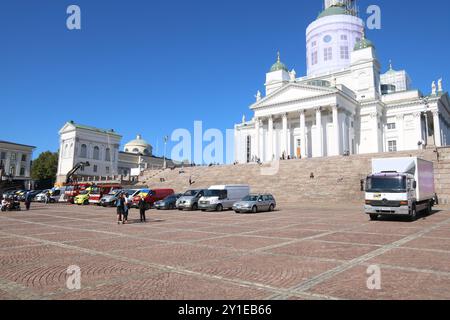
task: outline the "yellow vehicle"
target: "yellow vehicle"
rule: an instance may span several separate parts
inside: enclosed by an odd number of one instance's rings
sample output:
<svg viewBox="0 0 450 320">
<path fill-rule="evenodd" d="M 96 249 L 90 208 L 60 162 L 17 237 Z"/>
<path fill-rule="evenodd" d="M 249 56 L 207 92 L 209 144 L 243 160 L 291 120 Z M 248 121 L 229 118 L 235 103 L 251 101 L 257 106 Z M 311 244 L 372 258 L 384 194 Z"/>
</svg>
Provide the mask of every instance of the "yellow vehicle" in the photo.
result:
<svg viewBox="0 0 450 320">
<path fill-rule="evenodd" d="M 89 187 L 82 191 L 81 191 L 79 195 L 74 198 L 74 204 L 81 205 L 89 205 L 89 199 L 91 192 L 92 194 L 93 188 L 91 187 Z"/>
</svg>

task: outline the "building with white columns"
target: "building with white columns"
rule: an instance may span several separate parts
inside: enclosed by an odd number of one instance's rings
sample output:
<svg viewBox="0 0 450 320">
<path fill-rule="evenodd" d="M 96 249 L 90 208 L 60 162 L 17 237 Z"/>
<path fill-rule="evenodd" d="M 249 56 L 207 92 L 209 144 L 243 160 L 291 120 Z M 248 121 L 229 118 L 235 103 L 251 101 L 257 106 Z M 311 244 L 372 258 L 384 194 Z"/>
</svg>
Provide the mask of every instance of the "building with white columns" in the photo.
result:
<svg viewBox="0 0 450 320">
<path fill-rule="evenodd" d="M 410 77 L 405 70 L 395 71 L 391 64 L 387 73 L 381 74 L 382 68 L 377 58 L 375 45 L 365 37 L 364 22 L 358 17 L 354 0 L 325 0 L 325 10 L 306 29 L 307 75 L 298 78 L 294 69 L 290 71 L 282 62 L 279 54 L 276 62 L 266 75 L 265 94 L 257 93 L 255 102 L 250 107 L 255 116 L 248 122 L 243 116 L 242 122 L 235 125 L 235 159 L 241 164 L 259 159 L 264 162 L 283 157 L 297 158 L 322 157 L 350 154 L 360 154 L 414 150 L 428 146 L 442 146 L 450 144 L 450 101 L 448 93 L 444 91 L 441 79 L 432 83 L 431 93 L 425 94 L 411 87 Z"/>
</svg>

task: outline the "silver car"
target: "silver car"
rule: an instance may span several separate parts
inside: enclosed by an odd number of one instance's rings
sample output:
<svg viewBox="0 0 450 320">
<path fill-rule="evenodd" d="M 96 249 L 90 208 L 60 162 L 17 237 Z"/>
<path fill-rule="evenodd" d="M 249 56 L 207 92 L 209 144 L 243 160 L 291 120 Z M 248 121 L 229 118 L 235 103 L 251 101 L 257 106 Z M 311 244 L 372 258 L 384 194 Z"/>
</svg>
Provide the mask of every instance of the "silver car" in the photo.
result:
<svg viewBox="0 0 450 320">
<path fill-rule="evenodd" d="M 189 190 L 182 195 L 177 201 L 176 204 L 176 208 L 181 211 L 184 210 L 194 210 L 192 211 L 198 210 L 198 202 L 201 197 L 203 197 L 204 194 L 207 189 L 200 189 L 196 190 Z"/>
<path fill-rule="evenodd" d="M 274 198 L 271 194 L 253 194 L 255 195 L 250 195 L 244 198 L 243 200 L 238 202 L 233 205 L 233 210 L 237 213 L 249 213 L 247 212 L 255 213 L 263 211 L 268 211 L 270 212 L 275 210 L 276 206 L 276 202 Z"/>
</svg>

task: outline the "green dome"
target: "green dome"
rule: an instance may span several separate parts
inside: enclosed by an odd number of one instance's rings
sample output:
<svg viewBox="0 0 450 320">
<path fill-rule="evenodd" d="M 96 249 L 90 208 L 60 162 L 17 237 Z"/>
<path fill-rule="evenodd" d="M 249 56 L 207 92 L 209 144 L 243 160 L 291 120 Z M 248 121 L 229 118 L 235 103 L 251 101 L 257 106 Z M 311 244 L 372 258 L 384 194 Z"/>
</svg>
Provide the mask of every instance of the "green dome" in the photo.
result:
<svg viewBox="0 0 450 320">
<path fill-rule="evenodd" d="M 364 37 L 362 39 L 355 44 L 354 51 L 355 51 L 371 47 L 375 47 L 373 43 L 369 40 Z"/>
<path fill-rule="evenodd" d="M 350 14 L 347 9 L 343 6 L 334 5 L 336 6 L 331 6 L 323 11 L 319 14 L 318 19 L 321 18 L 328 16 L 335 15 L 350 15 Z"/>
<path fill-rule="evenodd" d="M 270 72 L 279 71 L 279 70 L 283 70 L 287 72 L 289 72 L 287 66 L 280 61 L 280 53 L 278 53 L 278 58 L 276 63 L 271 66 Z"/>
</svg>

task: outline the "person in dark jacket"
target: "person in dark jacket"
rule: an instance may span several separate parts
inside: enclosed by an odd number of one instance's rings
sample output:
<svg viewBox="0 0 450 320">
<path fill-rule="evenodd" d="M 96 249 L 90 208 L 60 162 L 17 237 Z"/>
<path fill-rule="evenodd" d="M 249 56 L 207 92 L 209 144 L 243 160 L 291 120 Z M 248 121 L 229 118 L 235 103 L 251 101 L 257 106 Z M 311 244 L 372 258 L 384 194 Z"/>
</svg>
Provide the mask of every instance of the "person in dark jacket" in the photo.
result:
<svg viewBox="0 0 450 320">
<path fill-rule="evenodd" d="M 27 192 L 25 196 L 25 202 L 26 210 L 29 211 L 30 209 L 32 197 L 31 196 L 31 192 Z"/>
<path fill-rule="evenodd" d="M 138 204 L 140 212 L 140 221 L 145 223 L 146 221 L 146 204 L 144 196 L 141 196 L 141 197 Z"/>
<path fill-rule="evenodd" d="M 117 223 L 120 224 L 122 223 L 122 217 L 124 209 L 124 201 L 122 193 L 118 198 L 116 202 L 117 213 L 117 217 L 118 217 Z"/>
</svg>

